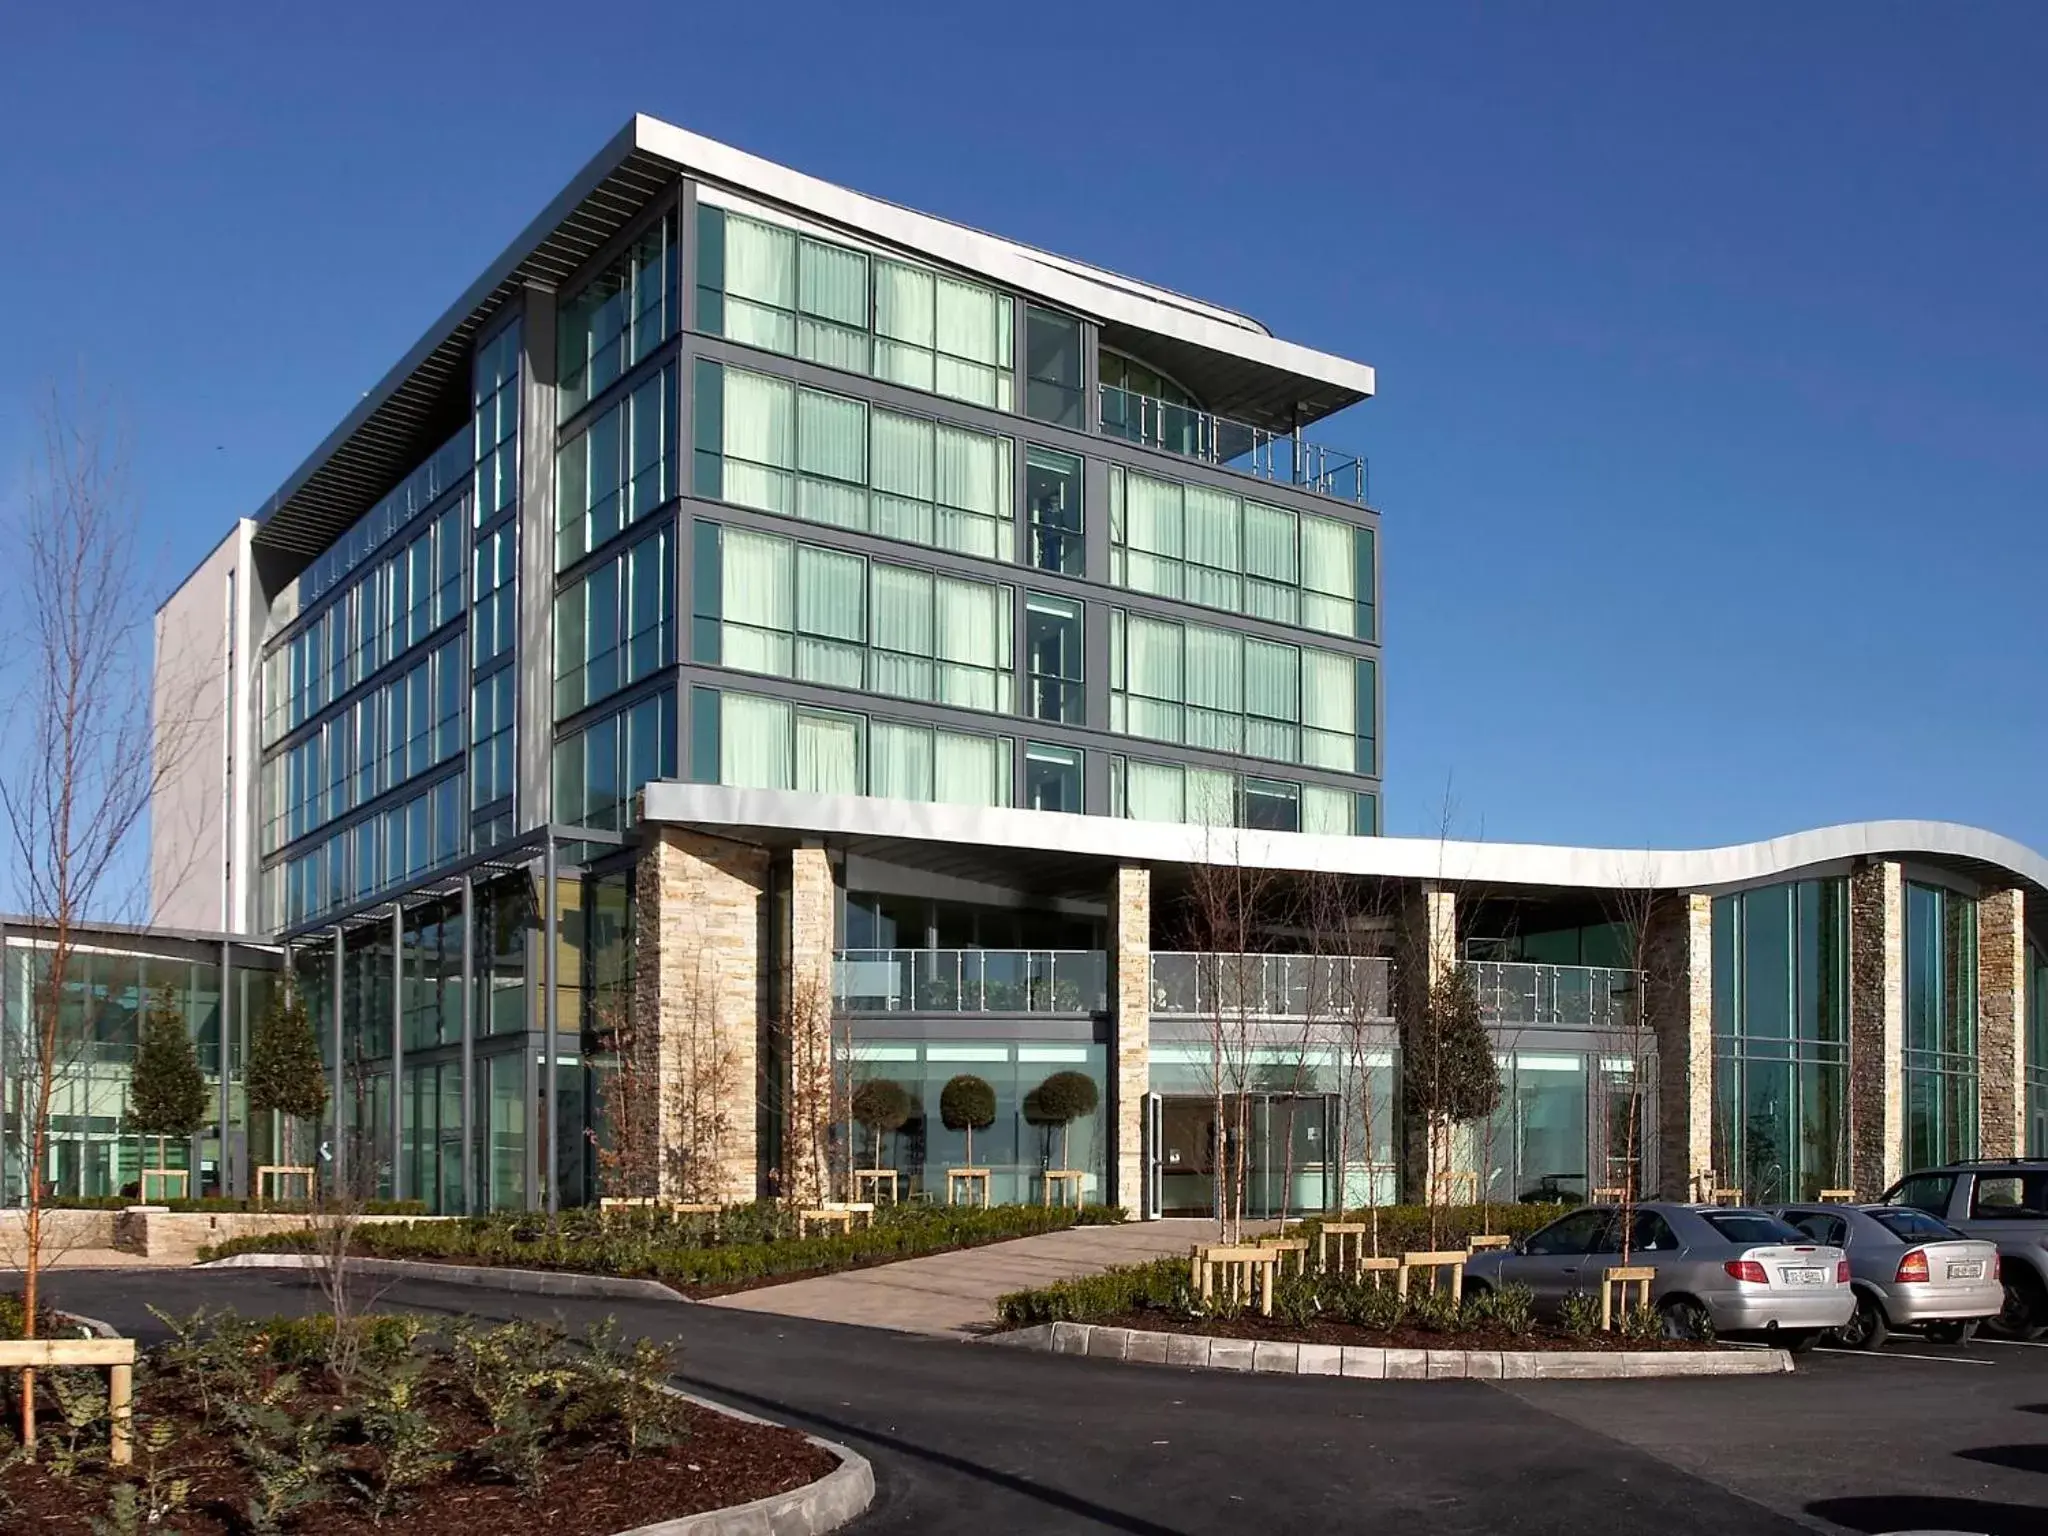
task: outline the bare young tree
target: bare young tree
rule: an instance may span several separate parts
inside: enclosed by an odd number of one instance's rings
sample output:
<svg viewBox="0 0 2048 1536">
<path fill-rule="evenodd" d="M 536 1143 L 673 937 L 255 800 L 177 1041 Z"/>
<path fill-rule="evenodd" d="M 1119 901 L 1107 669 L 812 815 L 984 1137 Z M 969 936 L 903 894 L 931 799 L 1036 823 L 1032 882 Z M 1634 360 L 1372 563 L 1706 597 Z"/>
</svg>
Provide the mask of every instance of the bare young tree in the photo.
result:
<svg viewBox="0 0 2048 1536">
<path fill-rule="evenodd" d="M 1601 1185 L 1618 1191 L 1620 1260 L 1626 1266 L 1632 1250 L 1635 1206 L 1642 1199 L 1656 1056 L 1655 1013 L 1682 978 L 1674 973 L 1670 945 L 1658 942 L 1658 928 L 1669 916 L 1670 901 L 1652 888 L 1646 869 L 1638 876 L 1623 875 L 1606 899 L 1610 923 L 1617 938 L 1628 979 L 1605 995 L 1590 999 L 1598 1025 L 1600 1087 L 1596 1100 L 1600 1122 L 1596 1143 L 1601 1160 Z"/>
<path fill-rule="evenodd" d="M 847 1053 L 840 1048 L 840 1024 L 824 988 L 811 976 L 800 976 L 791 984 L 786 1131 L 783 1152 L 782 1193 L 801 1208 L 815 1206 L 835 1194 L 832 1127 L 850 1112 L 850 1091 L 844 1078 Z"/>
<path fill-rule="evenodd" d="M 103 411 L 52 392 L 42 414 L 40 451 L 8 534 L 13 590 L 5 610 L 22 628 L 8 639 L 17 672 L 7 736 L 15 748 L 0 788 L 21 910 L 39 932 L 27 1009 L 24 1059 L 9 1065 L 23 1088 L 19 1121 L 26 1189 L 22 1260 L 25 1328 L 33 1335 L 50 1244 L 45 1173 L 50 1158 L 52 1115 L 63 1084 L 77 1074 L 87 1042 L 63 1005 L 84 928 L 90 922 L 141 916 L 133 848 L 153 794 L 179 763 L 199 723 L 182 687 L 157 693 L 153 719 L 148 600 L 136 554 L 136 521 L 126 484 L 124 452 L 102 427 Z M 33 1373 L 21 1373 L 25 1439 L 33 1446 Z"/>
</svg>

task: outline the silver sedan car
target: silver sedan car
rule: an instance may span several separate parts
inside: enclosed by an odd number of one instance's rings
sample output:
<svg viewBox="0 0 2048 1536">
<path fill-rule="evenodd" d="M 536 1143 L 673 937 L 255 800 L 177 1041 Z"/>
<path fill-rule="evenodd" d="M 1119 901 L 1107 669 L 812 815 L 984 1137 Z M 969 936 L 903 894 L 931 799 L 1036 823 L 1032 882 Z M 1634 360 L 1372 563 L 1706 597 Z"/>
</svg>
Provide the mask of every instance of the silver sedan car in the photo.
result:
<svg viewBox="0 0 2048 1536">
<path fill-rule="evenodd" d="M 1814 1204 L 1778 1208 L 1776 1214 L 1812 1239 L 1847 1251 L 1857 1312 L 1837 1334 L 1850 1347 L 1876 1350 L 1894 1328 L 1923 1327 L 1937 1342 L 1966 1343 L 1981 1320 L 1997 1315 L 2004 1304 L 1997 1244 L 1965 1237 L 1932 1215 L 1909 1206 Z"/>
<path fill-rule="evenodd" d="M 1597 1295 L 1606 1269 L 1624 1264 L 1656 1270 L 1650 1297 L 1670 1338 L 1745 1333 L 1759 1334 L 1795 1352 L 1809 1348 L 1825 1333 L 1848 1323 L 1855 1310 L 1847 1261 L 1841 1249 L 1820 1244 L 1763 1210 L 1649 1202 L 1631 1207 L 1625 1261 L 1619 1208 L 1605 1205 L 1579 1207 L 1504 1251 L 1474 1253 L 1465 1270 L 1468 1289 L 1515 1283 L 1530 1287 L 1539 1314 L 1554 1315 L 1573 1291 Z"/>
</svg>

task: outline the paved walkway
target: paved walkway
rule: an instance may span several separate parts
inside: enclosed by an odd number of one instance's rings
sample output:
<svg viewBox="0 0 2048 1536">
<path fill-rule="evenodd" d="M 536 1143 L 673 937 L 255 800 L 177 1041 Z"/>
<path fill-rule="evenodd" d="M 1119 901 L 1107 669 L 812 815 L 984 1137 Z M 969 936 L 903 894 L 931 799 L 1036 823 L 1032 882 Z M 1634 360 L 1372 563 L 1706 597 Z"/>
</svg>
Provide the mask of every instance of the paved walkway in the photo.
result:
<svg viewBox="0 0 2048 1536">
<path fill-rule="evenodd" d="M 1164 1220 L 1076 1228 L 965 1250 L 910 1259 L 868 1269 L 769 1286 L 709 1301 L 705 1305 L 923 1334 L 961 1336 L 984 1331 L 993 1323 L 996 1299 L 1004 1293 L 1168 1255 L 1185 1255 L 1192 1243 L 1214 1240 L 1215 1224 L 1212 1220 Z"/>
</svg>

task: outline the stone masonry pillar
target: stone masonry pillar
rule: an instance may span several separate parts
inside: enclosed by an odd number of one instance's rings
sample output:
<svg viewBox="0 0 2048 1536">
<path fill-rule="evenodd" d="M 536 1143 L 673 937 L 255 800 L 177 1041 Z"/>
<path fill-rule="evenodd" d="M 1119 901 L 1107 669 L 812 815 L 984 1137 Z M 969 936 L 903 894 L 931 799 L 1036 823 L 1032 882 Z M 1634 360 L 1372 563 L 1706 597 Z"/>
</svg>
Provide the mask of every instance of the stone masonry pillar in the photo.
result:
<svg viewBox="0 0 2048 1536">
<path fill-rule="evenodd" d="M 1659 898 L 1651 912 L 1644 948 L 1649 972 L 1639 981 L 1644 991 L 1642 1004 L 1656 1042 L 1658 1065 L 1657 1102 L 1658 1187 L 1665 1199 L 1694 1199 L 1712 1165 L 1713 1057 L 1712 939 L 1713 901 L 1709 894 L 1687 893 Z"/>
<path fill-rule="evenodd" d="M 757 1197 L 758 1031 L 763 973 L 759 940 L 771 866 L 767 850 L 676 828 L 661 828 L 636 869 L 635 1019 L 658 1021 L 657 1088 L 653 1097 L 660 1139 L 658 1190 L 663 1197 L 702 1201 L 745 1202 Z"/>
<path fill-rule="evenodd" d="M 1987 891 L 1978 902 L 1978 953 L 1979 1155 L 1987 1158 L 2022 1156 L 2025 1149 L 2024 1053 L 2026 1028 L 2025 896 L 2018 888 Z"/>
<path fill-rule="evenodd" d="M 784 1032 L 786 1080 L 782 1086 L 785 1120 L 783 1129 L 781 1187 L 784 1197 L 809 1208 L 832 1196 L 828 1137 L 833 1109 L 835 993 L 833 967 L 835 940 L 834 881 L 828 853 L 813 843 L 790 851 L 789 913 L 780 1028 Z"/>
<path fill-rule="evenodd" d="M 1145 1171 L 1142 1118 L 1149 1081 L 1151 880 L 1148 868 L 1126 866 L 1117 868 L 1108 895 L 1109 1005 L 1113 1030 L 1114 1158 L 1113 1200 L 1135 1218 L 1142 1214 Z"/>
<path fill-rule="evenodd" d="M 1904 1019 L 1904 882 L 1901 864 L 1880 861 L 1858 868 L 1850 878 L 1850 964 L 1849 1075 L 1852 1182 L 1860 1199 L 1873 1200 L 1904 1171 L 1903 1057 Z"/>
<path fill-rule="evenodd" d="M 1424 881 L 1403 892 L 1399 949 L 1395 970 L 1397 1028 L 1404 1041 L 1422 1020 L 1430 992 L 1457 961 L 1457 907 L 1455 890 Z M 1452 1153 L 1452 1168 L 1434 1168 L 1432 1139 L 1421 1119 L 1408 1113 L 1405 1093 L 1398 1114 L 1402 1129 L 1401 1164 L 1401 1199 L 1424 1201 L 1435 1180 L 1456 1172 L 1456 1148 Z M 1467 1191 L 1450 1191 L 1455 1204 Z"/>
</svg>

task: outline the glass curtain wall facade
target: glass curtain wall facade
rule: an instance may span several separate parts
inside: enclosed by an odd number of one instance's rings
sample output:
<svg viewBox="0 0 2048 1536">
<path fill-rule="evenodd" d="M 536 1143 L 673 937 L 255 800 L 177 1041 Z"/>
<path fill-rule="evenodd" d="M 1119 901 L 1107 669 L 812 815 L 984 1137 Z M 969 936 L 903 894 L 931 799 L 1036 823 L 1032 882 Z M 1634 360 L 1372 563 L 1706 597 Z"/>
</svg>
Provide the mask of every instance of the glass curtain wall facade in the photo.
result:
<svg viewBox="0 0 2048 1536">
<path fill-rule="evenodd" d="M 1821 1190 L 1849 1185 L 1850 1157 L 1847 1104 L 1848 928 L 1846 883 L 1837 877 L 1771 886 L 1716 898 L 1713 913 L 1713 1166 L 1717 1180 L 1752 1202 L 1816 1199 Z"/>
<path fill-rule="evenodd" d="M 1906 1026 L 1904 1060 L 1906 1115 L 1906 1157 L 1909 1168 L 1926 1168 L 1952 1159 L 1974 1157 L 1978 1150 L 1977 982 L 1978 972 L 1977 913 L 1975 900 L 1947 888 L 1910 881 L 1905 886 Z"/>
<path fill-rule="evenodd" d="M 2048 952 L 2030 938 L 2025 947 L 2025 1028 L 2023 1070 L 2024 1151 L 2027 1156 L 2048 1156 Z"/>
<path fill-rule="evenodd" d="M 252 1147 L 261 1156 L 269 1140 L 248 1126 L 243 1078 L 249 1029 L 271 1002 L 275 958 L 248 946 L 233 945 L 227 978 L 224 1043 L 221 946 L 198 942 L 151 949 L 125 938 L 94 936 L 75 945 L 58 997 L 54 1053 L 45 1057 L 39 1019 L 51 961 L 49 944 L 19 930 L 8 933 L 0 967 L 0 1204 L 19 1204 L 27 1194 L 38 1087 L 47 1080 L 50 1090 L 49 1137 L 40 1177 L 51 1196 L 77 1198 L 141 1197 L 141 1170 L 162 1166 L 186 1172 L 189 1181 L 174 1189 L 151 1183 L 150 1196 L 227 1194 L 244 1174 Z M 163 991 L 188 1028 L 208 1090 L 209 1118 L 193 1138 L 166 1141 L 161 1165 L 156 1137 L 139 1137 L 127 1123 L 132 1065 L 144 1017 Z"/>
</svg>

